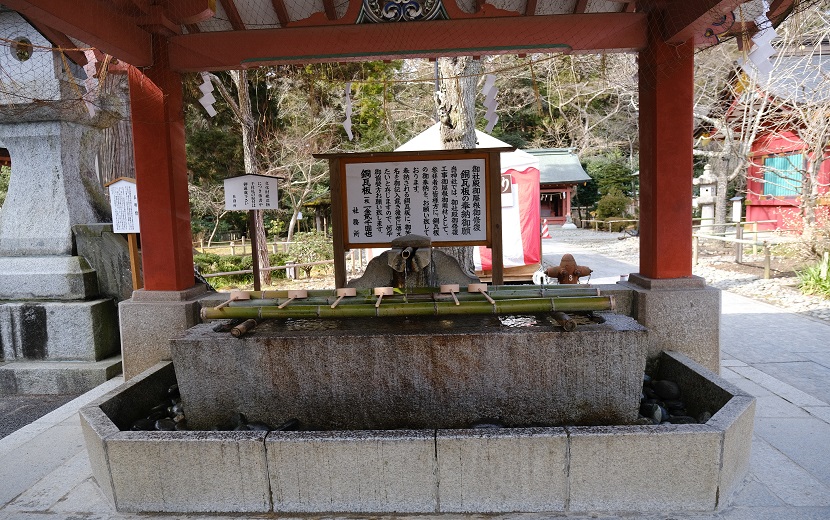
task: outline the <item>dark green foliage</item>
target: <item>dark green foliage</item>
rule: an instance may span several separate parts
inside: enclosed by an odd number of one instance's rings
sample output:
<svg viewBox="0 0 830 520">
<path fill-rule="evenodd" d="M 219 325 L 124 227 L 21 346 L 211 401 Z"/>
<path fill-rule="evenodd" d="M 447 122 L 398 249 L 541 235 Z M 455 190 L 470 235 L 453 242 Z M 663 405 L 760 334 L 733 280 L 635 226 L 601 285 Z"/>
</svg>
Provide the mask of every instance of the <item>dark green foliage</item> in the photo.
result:
<svg viewBox="0 0 830 520">
<path fill-rule="evenodd" d="M 0 169 L 0 209 L 3 205 L 8 191 L 11 173 L 11 168 L 3 165 Z"/>
<path fill-rule="evenodd" d="M 231 272 L 252 269 L 252 255 L 219 255 L 211 253 L 201 253 L 194 255 L 194 263 L 203 275 L 224 272 Z M 253 284 L 253 274 L 238 274 L 211 278 L 207 280 L 215 287 L 249 285 Z M 269 254 L 271 266 L 284 265 L 288 256 L 283 253 Z M 276 270 L 272 272 L 272 278 L 285 278 L 285 270 Z"/>
<path fill-rule="evenodd" d="M 601 197 L 597 204 L 596 217 L 599 219 L 607 219 L 610 217 L 625 217 L 627 209 L 631 201 L 620 191 L 612 188 L 610 192 Z"/>
<path fill-rule="evenodd" d="M 333 247 L 331 239 L 323 233 L 317 232 L 301 232 L 295 234 L 289 248 L 288 254 L 291 260 L 297 263 L 309 263 L 333 259 Z M 302 267 L 306 274 L 309 277 L 314 266 Z"/>
<path fill-rule="evenodd" d="M 617 154 L 610 154 L 608 155 L 600 156 L 589 159 L 587 163 L 587 171 L 592 178 L 596 181 L 599 194 L 604 195 L 616 190 L 627 196 L 633 195 L 637 182 L 637 177 L 632 175 L 632 170 L 626 165 L 627 159 Z"/>
</svg>

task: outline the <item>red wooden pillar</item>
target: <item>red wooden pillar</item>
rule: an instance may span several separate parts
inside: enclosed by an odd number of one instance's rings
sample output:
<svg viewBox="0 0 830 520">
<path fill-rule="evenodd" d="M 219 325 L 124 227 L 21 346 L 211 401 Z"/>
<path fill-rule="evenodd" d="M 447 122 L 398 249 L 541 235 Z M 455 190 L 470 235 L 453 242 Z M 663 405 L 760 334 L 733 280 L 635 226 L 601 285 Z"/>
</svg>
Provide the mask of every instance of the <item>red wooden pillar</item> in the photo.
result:
<svg viewBox="0 0 830 520">
<path fill-rule="evenodd" d="M 168 68 L 167 39 L 153 34 L 154 65 L 142 72 L 133 67 L 129 68 L 130 99 L 141 235 L 143 271 L 146 290 L 173 291 L 188 289 L 194 285 L 190 216 L 188 195 L 184 123 L 181 76 Z"/>
<path fill-rule="evenodd" d="M 692 150 L 693 134 L 693 84 L 694 46 L 691 41 L 681 45 L 669 45 L 661 38 L 658 21 L 660 12 L 654 12 L 650 14 L 647 48 L 639 53 L 640 141 L 640 274 L 650 279 L 660 279 L 690 277 L 692 273 L 692 224 L 691 220 L 693 164 Z"/>
</svg>

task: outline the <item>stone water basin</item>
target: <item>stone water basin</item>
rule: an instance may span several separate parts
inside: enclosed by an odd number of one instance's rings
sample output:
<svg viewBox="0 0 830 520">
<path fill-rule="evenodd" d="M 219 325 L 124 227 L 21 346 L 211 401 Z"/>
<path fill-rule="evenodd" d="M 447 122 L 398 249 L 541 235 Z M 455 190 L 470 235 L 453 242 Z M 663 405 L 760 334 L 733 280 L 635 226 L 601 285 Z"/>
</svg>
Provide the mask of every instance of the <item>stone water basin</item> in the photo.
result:
<svg viewBox="0 0 830 520">
<path fill-rule="evenodd" d="M 228 422 L 237 411 L 270 424 L 280 424 L 294 417 L 307 429 L 317 431 L 463 428 L 481 422 L 495 422 L 505 426 L 518 427 L 563 425 L 632 424 L 637 418 L 647 346 L 647 331 L 630 317 L 603 312 L 603 322 L 583 325 L 568 333 L 541 318 L 508 316 L 433 317 L 335 320 L 270 320 L 239 340 L 213 331 L 209 323 L 195 326 L 171 341 L 171 351 L 190 428 L 205 429 Z"/>
<path fill-rule="evenodd" d="M 166 395 L 168 386 L 177 380 L 171 362 L 158 365 L 80 411 L 95 480 L 119 512 L 306 512 L 331 513 L 518 512 L 596 512 L 665 511 L 711 511 L 725 506 L 747 472 L 755 400 L 681 354 L 662 353 L 656 377 L 677 381 L 688 401 L 716 412 L 706 424 L 639 426 L 579 426 L 493 429 L 312 431 L 286 432 L 135 432 L 123 430 Z"/>
<path fill-rule="evenodd" d="M 705 424 L 641 426 L 625 425 L 508 427 L 488 430 L 444 427 L 459 422 L 453 417 L 436 426 L 389 429 L 341 429 L 286 432 L 221 432 L 217 431 L 135 432 L 125 430 L 165 396 L 169 386 L 177 381 L 187 404 L 185 378 L 171 362 L 160 364 L 81 410 L 81 418 L 94 475 L 105 494 L 120 512 L 264 512 L 361 513 L 662 511 L 670 504 L 673 511 L 710 511 L 724 506 L 747 472 L 755 399 L 681 354 L 662 353 L 652 377 L 677 381 L 693 415 L 707 409 L 714 414 Z M 231 365 L 241 363 L 225 350 L 215 350 Z M 243 347 L 240 358 L 249 361 L 251 353 Z M 642 367 L 636 384 L 642 383 Z"/>
</svg>

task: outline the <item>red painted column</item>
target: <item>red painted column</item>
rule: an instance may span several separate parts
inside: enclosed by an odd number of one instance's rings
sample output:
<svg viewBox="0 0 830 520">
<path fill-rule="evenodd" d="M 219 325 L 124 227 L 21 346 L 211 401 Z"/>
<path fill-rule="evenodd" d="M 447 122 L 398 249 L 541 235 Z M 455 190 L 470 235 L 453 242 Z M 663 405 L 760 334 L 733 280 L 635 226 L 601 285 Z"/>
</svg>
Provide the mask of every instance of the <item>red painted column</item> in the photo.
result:
<svg viewBox="0 0 830 520">
<path fill-rule="evenodd" d="M 154 65 L 143 72 L 129 66 L 130 97 L 141 236 L 143 270 L 146 290 L 171 291 L 188 289 L 194 285 L 190 216 L 188 195 L 184 123 L 181 76 L 169 68 L 166 39 L 154 34 L 153 39 Z"/>
<path fill-rule="evenodd" d="M 640 274 L 648 278 L 659 279 L 690 277 L 692 273 L 692 218 L 693 138 L 693 101 L 694 45 L 690 42 L 680 45 L 668 45 L 662 40 L 657 22 L 661 17 L 656 11 L 649 15 L 648 45 L 639 55 L 640 143 Z"/>
</svg>

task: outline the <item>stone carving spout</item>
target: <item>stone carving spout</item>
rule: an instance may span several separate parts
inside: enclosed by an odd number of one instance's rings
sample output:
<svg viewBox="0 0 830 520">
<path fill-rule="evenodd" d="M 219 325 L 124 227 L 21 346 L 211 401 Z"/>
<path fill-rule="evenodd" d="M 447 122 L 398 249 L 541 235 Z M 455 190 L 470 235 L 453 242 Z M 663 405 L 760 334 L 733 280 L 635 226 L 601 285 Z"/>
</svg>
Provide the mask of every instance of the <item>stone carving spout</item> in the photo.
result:
<svg viewBox="0 0 830 520">
<path fill-rule="evenodd" d="M 393 240 L 391 244 L 392 248 L 389 252 L 388 259 L 388 266 L 398 273 L 415 273 L 424 271 L 427 266 L 431 263 L 431 241 L 428 237 L 417 235 L 407 235 Z"/>
</svg>

